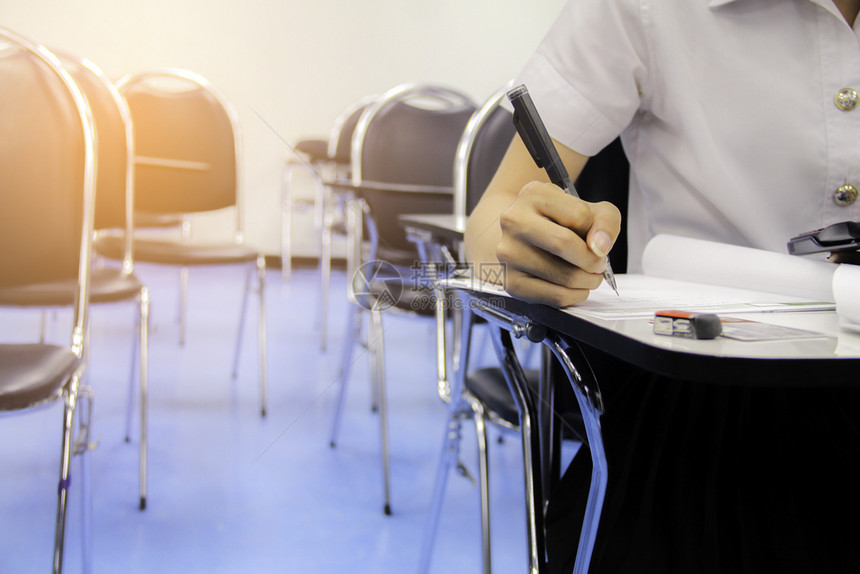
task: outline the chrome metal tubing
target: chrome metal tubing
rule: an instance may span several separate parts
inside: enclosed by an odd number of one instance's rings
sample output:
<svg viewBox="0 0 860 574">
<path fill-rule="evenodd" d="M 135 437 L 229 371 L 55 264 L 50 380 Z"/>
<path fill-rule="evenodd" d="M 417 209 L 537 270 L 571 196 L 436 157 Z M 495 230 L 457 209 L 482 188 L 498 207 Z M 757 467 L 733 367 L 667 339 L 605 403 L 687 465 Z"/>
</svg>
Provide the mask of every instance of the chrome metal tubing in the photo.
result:
<svg viewBox="0 0 860 574">
<path fill-rule="evenodd" d="M 258 320 L 258 342 L 261 416 L 265 417 L 267 413 L 268 382 L 267 375 L 268 371 L 267 366 L 267 336 L 265 302 L 265 285 L 266 267 L 264 255 L 259 254 L 256 261 L 257 277 L 257 285 L 259 301 Z"/>
<path fill-rule="evenodd" d="M 58 499 L 56 516 L 53 561 L 53 573 L 58 574 L 62 572 L 63 566 L 66 514 L 69 490 L 71 482 L 71 459 L 73 455 L 73 427 L 78 395 L 78 391 L 85 368 L 82 362 L 72 377 L 72 379 L 64 393 L 63 404 L 62 442 L 58 488 Z"/>
<path fill-rule="evenodd" d="M 327 346 L 327 339 L 331 274 L 332 238 L 332 229 L 334 222 L 334 214 L 331 199 L 330 189 L 325 187 L 322 197 L 322 224 L 320 232 L 320 261 L 319 259 L 321 282 L 320 305 L 320 348 L 325 353 Z"/>
<path fill-rule="evenodd" d="M 384 514 L 391 515 L 391 486 L 389 440 L 389 429 L 384 352 L 384 332 L 382 322 L 382 314 L 376 302 L 371 309 L 371 331 L 368 336 L 369 342 L 373 349 L 372 354 L 374 358 L 375 372 L 375 386 L 377 390 L 381 444 L 384 499 Z"/>
<path fill-rule="evenodd" d="M 352 367 L 352 360 L 353 350 L 360 338 L 361 327 L 362 323 L 361 310 L 357 305 L 352 305 L 347 314 L 347 331 L 344 343 L 341 367 L 338 375 L 338 379 L 340 387 L 338 395 L 337 404 L 330 439 L 330 446 L 335 448 L 340 427 L 347 389 Z"/>
<path fill-rule="evenodd" d="M 148 348 L 150 301 L 148 289 L 143 287 L 139 296 L 140 321 L 139 325 L 140 357 L 140 378 L 139 382 L 140 388 L 140 443 L 139 474 L 140 510 L 145 510 L 147 501 L 147 480 L 148 472 L 147 468 L 148 446 Z"/>
<path fill-rule="evenodd" d="M 254 271 L 250 266 L 246 272 L 245 282 L 241 305 L 240 309 L 239 320 L 234 351 L 234 356 L 232 370 L 232 377 L 234 380 L 237 378 L 243 339 L 244 337 L 244 329 L 247 311 L 248 301 L 252 287 L 253 275 Z"/>
<path fill-rule="evenodd" d="M 584 378 L 580 372 L 590 368 L 585 358 L 576 346 L 568 343 L 556 334 L 552 333 L 547 337 L 547 344 L 558 359 L 573 388 L 585 426 L 589 449 L 592 457 L 593 467 L 590 487 L 573 573 L 578 574 L 587 574 L 593 551 L 604 502 L 608 477 L 608 467 L 600 424 L 600 417 L 604 410 L 600 392 L 592 373 L 588 372 L 589 378 Z M 582 368 L 578 371 L 571 357 L 574 353 Z"/>
<path fill-rule="evenodd" d="M 233 380 L 237 378 L 244 332 L 245 318 L 247 312 L 248 300 L 252 290 L 256 292 L 259 301 L 258 318 L 258 350 L 261 416 L 265 417 L 267 413 L 267 345 L 265 303 L 265 278 L 266 268 L 264 255 L 260 254 L 255 261 L 256 277 L 256 289 L 253 288 L 253 282 L 254 268 L 249 268 L 247 272 L 245 286 L 240 313 L 240 317 L 234 354 L 232 373 Z"/>
<path fill-rule="evenodd" d="M 472 401 L 472 408 L 477 440 L 479 473 L 482 544 L 482 554 L 483 574 L 492 574 L 491 530 L 490 501 L 490 486 L 488 453 L 487 418 L 483 406 L 477 401 Z"/>
<path fill-rule="evenodd" d="M 463 411 L 457 412 L 451 411 L 447 420 L 439 459 L 431 504 L 419 561 L 418 574 L 427 574 L 429 571 L 445 494 L 449 474 L 452 468 L 456 467 L 459 456 L 459 450 L 463 417 L 469 415 Z"/>
<path fill-rule="evenodd" d="M 282 173 L 282 219 L 281 242 L 281 262 L 282 276 L 285 281 L 290 280 L 292 269 L 291 261 L 292 251 L 292 201 L 290 192 L 292 184 L 293 175 L 293 171 L 298 164 L 298 160 L 289 159 L 285 161 Z"/>
<path fill-rule="evenodd" d="M 524 465 L 525 498 L 526 502 L 529 573 L 537 574 L 545 570 L 544 544 L 542 528 L 542 515 L 538 518 L 538 513 L 544 510 L 540 505 L 543 500 L 541 489 L 540 464 L 540 436 L 539 429 L 533 427 L 532 420 L 535 409 L 532 399 L 528 394 L 528 388 L 524 374 L 517 358 L 510 331 L 502 327 L 491 328 L 493 345 L 510 391 L 515 400 L 519 417 Z"/>
<path fill-rule="evenodd" d="M 139 357 L 138 353 L 140 338 L 140 324 L 136 322 L 136 329 L 132 341 L 132 357 L 130 363 L 130 369 L 127 396 L 126 411 L 126 417 L 125 442 L 130 442 L 131 438 L 132 412 L 134 404 L 134 384 L 136 379 L 135 372 L 138 366 L 137 361 Z M 137 320 L 140 321 L 140 314 Z"/>
<path fill-rule="evenodd" d="M 178 316 L 177 320 L 179 324 L 179 343 L 184 348 L 186 340 L 187 310 L 187 298 L 189 279 L 189 269 L 186 267 L 181 267 L 179 273 L 179 301 Z"/>
<path fill-rule="evenodd" d="M 451 468 L 456 467 L 459 455 L 462 420 L 473 415 L 473 410 L 464 399 L 464 392 L 466 369 L 454 371 L 452 382 L 439 380 L 438 390 L 440 398 L 448 405 L 448 415 L 441 453 L 439 460 L 428 522 L 425 533 L 418 570 L 419 574 L 426 574 L 429 570 L 448 479 Z M 473 315 L 466 311 L 463 315 L 463 328 L 465 344 L 459 348 L 461 365 L 468 365 L 469 346 Z M 434 281 L 434 288 L 438 294 L 445 291 Z M 463 298 L 462 292 L 456 292 L 456 296 Z M 488 539 L 488 534 L 483 537 Z M 485 565 L 484 571 L 488 572 Z"/>
<path fill-rule="evenodd" d="M 91 481 L 89 451 L 97 446 L 90 442 L 90 438 L 94 398 L 92 389 L 88 386 L 84 385 L 79 387 L 77 408 L 78 432 L 73 448 L 73 455 L 80 455 L 81 501 L 82 567 L 84 574 L 92 571 L 92 559 L 93 555 L 92 540 L 92 512 Z"/>
</svg>

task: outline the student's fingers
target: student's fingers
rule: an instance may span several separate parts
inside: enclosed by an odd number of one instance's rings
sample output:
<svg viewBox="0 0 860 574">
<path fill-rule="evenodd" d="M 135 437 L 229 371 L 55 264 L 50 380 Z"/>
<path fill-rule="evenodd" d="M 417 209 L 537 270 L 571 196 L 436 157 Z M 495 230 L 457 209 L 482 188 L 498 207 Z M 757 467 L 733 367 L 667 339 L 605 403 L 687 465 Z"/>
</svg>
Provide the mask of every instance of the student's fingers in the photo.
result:
<svg viewBox="0 0 860 574">
<path fill-rule="evenodd" d="M 592 272 L 569 262 L 534 244 L 522 241 L 520 237 L 503 234 L 502 238 L 497 246 L 496 255 L 499 262 L 504 266 L 506 271 L 513 270 L 546 281 L 568 289 L 596 289 L 600 284 L 603 278 L 600 274 L 604 271 L 606 266 L 605 261 Z M 588 251 L 581 239 L 577 239 L 584 253 Z M 595 257 L 589 253 L 587 257 Z"/>
<path fill-rule="evenodd" d="M 513 268 L 507 268 L 505 276 L 505 288 L 508 293 L 517 298 L 534 303 L 540 303 L 561 308 L 577 304 L 586 300 L 590 292 L 589 288 L 582 288 L 578 289 L 565 287 L 542 279 Z"/>
<path fill-rule="evenodd" d="M 595 204 L 591 204 L 592 222 L 591 228 L 587 231 L 586 240 L 588 245 L 592 252 L 601 257 L 607 257 L 612 247 L 620 232 L 621 226 L 621 214 L 618 208 L 609 202 L 600 202 Z"/>
<path fill-rule="evenodd" d="M 606 256 L 620 229 L 620 213 L 609 203 L 591 204 L 566 194 L 555 185 L 534 182 L 524 187 L 517 199 L 502 215 L 500 220 L 503 238 L 509 238 L 514 241 L 532 245 L 576 266 L 593 273 L 601 273 L 606 265 Z"/>
</svg>

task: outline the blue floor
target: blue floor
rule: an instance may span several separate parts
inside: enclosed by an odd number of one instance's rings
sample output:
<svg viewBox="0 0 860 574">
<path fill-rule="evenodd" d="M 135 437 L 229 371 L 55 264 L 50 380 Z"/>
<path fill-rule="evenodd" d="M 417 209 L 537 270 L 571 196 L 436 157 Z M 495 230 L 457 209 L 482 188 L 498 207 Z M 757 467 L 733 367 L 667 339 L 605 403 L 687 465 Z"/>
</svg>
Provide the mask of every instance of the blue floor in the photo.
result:
<svg viewBox="0 0 860 574">
<path fill-rule="evenodd" d="M 191 270 L 187 344 L 181 349 L 176 319 L 178 284 L 176 271 L 139 265 L 137 272 L 151 290 L 149 469 L 148 509 L 138 511 L 138 418 L 133 419 L 131 443 L 124 442 L 126 401 L 136 308 L 128 304 L 93 307 L 90 382 L 95 391 L 94 433 L 99 443 L 91 457 L 94 572 L 103 573 L 390 573 L 416 572 L 444 429 L 445 409 L 435 392 L 434 341 L 431 322 L 386 315 L 384 325 L 391 420 L 393 516 L 383 515 L 378 419 L 370 410 L 369 365 L 364 351 L 357 352 L 338 448 L 329 448 L 346 309 L 344 273 L 334 273 L 327 352 L 320 351 L 319 278 L 314 269 L 298 269 L 286 283 L 277 271 L 268 272 L 269 414 L 260 418 L 254 307 L 250 308 L 238 379 L 230 377 L 244 276 L 226 269 Z M 60 407 L 55 405 L 33 412 L 0 417 L 0 574 L 50 571 L 60 439 Z M 494 569 L 498 574 L 527 572 L 521 457 L 518 436 L 508 435 L 504 444 L 491 443 Z M 451 475 L 431 572 L 468 573 L 481 571 L 478 489 L 461 476 Z M 80 480 L 73 482 L 67 536 L 66 572 L 80 572 Z M 39 337 L 39 314 L 0 309 L 0 338 Z M 62 311 L 47 321 L 48 338 L 66 343 L 69 315 Z M 464 463 L 476 473 L 474 431 L 466 426 L 462 450 Z"/>
</svg>

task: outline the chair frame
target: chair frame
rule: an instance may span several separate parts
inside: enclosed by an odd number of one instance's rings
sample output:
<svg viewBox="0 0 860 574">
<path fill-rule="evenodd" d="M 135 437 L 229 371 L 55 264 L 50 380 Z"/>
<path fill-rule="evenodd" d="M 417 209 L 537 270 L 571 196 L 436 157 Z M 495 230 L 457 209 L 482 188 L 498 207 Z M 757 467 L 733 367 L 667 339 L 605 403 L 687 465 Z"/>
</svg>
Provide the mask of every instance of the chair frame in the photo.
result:
<svg viewBox="0 0 860 574">
<path fill-rule="evenodd" d="M 214 96 L 223 107 L 229 119 L 233 132 L 236 163 L 235 169 L 236 179 L 235 223 L 234 240 L 239 244 L 244 243 L 244 187 L 242 183 L 242 134 L 237 114 L 231 103 L 226 98 L 212 83 L 200 74 L 180 68 L 166 67 L 159 67 L 146 70 L 142 72 L 123 76 L 115 84 L 121 95 L 124 89 L 133 83 L 158 76 L 181 78 L 199 85 Z M 196 162 L 148 157 L 135 156 L 135 163 L 139 165 L 155 165 L 174 168 L 195 170 L 202 167 Z"/>
<path fill-rule="evenodd" d="M 478 450 L 478 482 L 480 498 L 482 550 L 482 573 L 488 574 L 492 572 L 487 422 L 512 431 L 519 430 L 487 408 L 466 389 L 466 382 L 471 346 L 473 316 L 469 309 L 459 309 L 453 316 L 453 346 L 451 355 L 453 385 L 447 371 L 447 345 L 445 337 L 446 323 L 444 309 L 437 309 L 437 369 L 439 376 L 437 388 L 440 399 L 447 405 L 448 415 L 437 471 L 428 523 L 422 547 L 418 571 L 425 574 L 429 569 L 448 478 L 452 467 L 461 467 L 459 452 L 463 421 L 471 418 L 475 426 Z M 466 217 L 468 177 L 471 152 L 482 129 L 505 97 L 507 87 L 494 93 L 469 120 L 458 146 L 454 171 L 454 217 Z M 447 291 L 437 282 L 433 282 L 437 302 L 445 302 Z M 453 268 L 458 263 L 464 263 L 462 246 L 458 251 L 460 261 L 449 261 Z M 423 259 L 429 261 L 428 256 L 424 252 Z"/>
<path fill-rule="evenodd" d="M 527 551 L 530 573 L 543 572 L 546 566 L 544 521 L 543 516 L 551 486 L 560 472 L 562 425 L 555 421 L 554 397 L 548 395 L 550 371 L 564 375 L 572 385 L 585 430 L 576 429 L 579 437 L 586 437 L 589 445 L 600 432 L 600 414 L 603 408 L 596 382 L 587 360 L 577 345 L 524 318 L 500 311 L 489 304 L 473 305 L 481 302 L 456 289 L 453 294 L 438 281 L 435 285 L 438 301 L 450 296 L 457 296 L 462 316 L 454 316 L 453 386 L 446 388 L 440 383 L 440 397 L 448 406 L 448 419 L 439 462 L 428 524 L 419 565 L 419 572 L 428 573 L 448 477 L 452 467 L 461 467 L 459 452 L 462 422 L 472 417 L 477 432 L 483 563 L 483 574 L 490 574 L 492 570 L 488 463 L 486 422 L 521 434 L 524 470 L 527 528 Z M 500 369 L 517 410 L 519 424 L 515 425 L 502 418 L 469 390 L 467 383 L 471 335 L 476 316 L 486 321 Z M 455 217 L 466 218 L 468 206 L 468 180 L 472 150 L 478 134 L 506 96 L 509 84 L 485 102 L 469 123 L 459 149 L 455 175 Z M 605 491 L 605 457 L 599 444 L 593 453 L 594 468 L 583 530 L 577 553 L 575 572 L 586 572 L 589 562 L 599 519 L 599 507 Z M 531 396 L 526 376 L 511 338 L 527 338 L 535 349 L 541 344 L 543 349 L 541 375 L 536 397 Z M 536 471 L 533 466 L 538 459 L 543 472 Z M 445 354 L 445 346 L 437 346 L 438 353 Z"/>
<path fill-rule="evenodd" d="M 336 446 L 352 364 L 352 350 L 361 339 L 363 311 L 369 311 L 369 330 L 366 340 L 371 359 L 373 410 L 379 413 L 383 484 L 384 514 L 391 515 L 391 490 L 389 430 L 382 321 L 382 307 L 377 299 L 363 300 L 356 291 L 360 265 L 364 258 L 363 240 L 365 222 L 370 236 L 368 260 L 375 260 L 377 239 L 373 223 L 367 203 L 347 190 L 363 188 L 389 189 L 407 192 L 450 192 L 452 188 L 446 187 L 381 183 L 364 179 L 362 169 L 363 147 L 368 128 L 379 111 L 393 103 L 411 98 L 428 98 L 456 105 L 476 106 L 471 97 L 457 90 L 433 84 L 406 83 L 397 86 L 385 92 L 366 106 L 356 125 L 351 142 L 351 179 L 345 190 L 347 229 L 347 296 L 351 306 L 347 320 L 347 335 L 345 339 L 339 379 L 341 384 L 331 433 L 330 446 Z"/>
<path fill-rule="evenodd" d="M 235 181 L 234 222 L 233 241 L 235 245 L 245 245 L 244 210 L 245 193 L 243 183 L 242 158 L 242 135 L 237 113 L 227 98 L 208 80 L 200 74 L 185 69 L 170 67 L 158 67 L 127 75 L 116 82 L 117 89 L 121 94 L 132 85 L 159 77 L 184 80 L 197 85 L 215 98 L 227 116 L 233 134 Z M 257 293 L 259 297 L 258 337 L 259 353 L 260 406 L 261 416 L 265 416 L 267 411 L 267 339 L 265 319 L 265 302 L 264 298 L 266 265 L 264 256 L 261 252 L 256 259 Z M 249 268 L 241 309 L 232 369 L 232 379 L 237 378 L 248 298 L 251 288 L 253 270 Z M 198 162 L 134 155 L 135 165 L 146 165 L 177 169 L 197 170 L 207 168 Z M 186 319 L 185 314 L 188 273 L 188 266 L 180 266 L 180 314 L 181 342 L 184 342 Z M 183 239 L 187 239 L 190 222 L 186 213 L 182 223 Z"/>
<path fill-rule="evenodd" d="M 144 284 L 136 298 L 139 312 L 135 345 L 139 368 L 139 415 L 140 419 L 139 456 L 139 510 L 145 510 L 147 503 L 148 451 L 148 350 L 150 301 L 148 289 Z M 130 109 L 116 86 L 98 66 L 84 57 L 79 63 L 100 80 L 116 105 L 124 125 L 127 156 L 125 179 L 126 200 L 125 204 L 124 252 L 121 264 L 122 272 L 129 276 L 134 273 L 133 243 L 134 223 L 134 132 Z M 131 400 L 128 400 L 126 442 L 130 442 L 130 418 Z M 134 361 L 132 358 L 129 392 L 129 397 L 133 396 Z M 133 349 L 132 357 L 136 356 Z"/>
<path fill-rule="evenodd" d="M 61 387 L 60 393 L 30 406 L 30 408 L 63 399 L 63 411 L 62 440 L 53 559 L 53 572 L 60 573 L 63 567 L 67 499 L 69 495 L 72 456 L 82 453 L 84 499 L 88 501 L 87 454 L 91 447 L 89 443 L 90 409 L 87 410 L 85 420 L 82 412 L 80 430 L 77 443 L 73 438 L 73 427 L 79 398 L 89 392 L 83 388 L 83 379 L 86 368 L 87 335 L 88 329 L 89 277 L 92 258 L 92 243 L 95 208 L 95 185 L 96 143 L 94 121 L 86 99 L 71 76 L 56 56 L 41 45 L 36 44 L 13 32 L 0 28 L 0 38 L 39 59 L 60 79 L 74 104 L 81 126 L 84 146 L 83 195 L 83 225 L 78 268 L 78 291 L 73 312 L 73 326 L 70 345 L 70 349 L 78 359 L 78 364 L 67 383 Z M 83 518 L 84 530 L 82 538 L 84 569 L 89 572 L 91 533 L 88 528 L 89 519 L 85 511 Z"/>
<path fill-rule="evenodd" d="M 330 286 L 331 282 L 332 238 L 334 230 L 335 211 L 333 201 L 335 195 L 329 182 L 322 181 L 322 188 L 318 190 L 320 194 L 319 219 L 321 234 L 320 272 L 322 287 L 320 298 L 320 343 L 322 351 L 326 350 L 327 342 Z M 336 162 L 337 153 L 344 126 L 352 115 L 365 108 L 379 97 L 376 95 L 371 95 L 354 102 L 339 114 L 332 126 L 330 134 L 327 152 L 331 163 L 330 168 L 336 181 L 341 175 L 338 171 L 339 166 Z M 346 256 L 351 257 L 351 252 L 348 246 Z"/>
</svg>

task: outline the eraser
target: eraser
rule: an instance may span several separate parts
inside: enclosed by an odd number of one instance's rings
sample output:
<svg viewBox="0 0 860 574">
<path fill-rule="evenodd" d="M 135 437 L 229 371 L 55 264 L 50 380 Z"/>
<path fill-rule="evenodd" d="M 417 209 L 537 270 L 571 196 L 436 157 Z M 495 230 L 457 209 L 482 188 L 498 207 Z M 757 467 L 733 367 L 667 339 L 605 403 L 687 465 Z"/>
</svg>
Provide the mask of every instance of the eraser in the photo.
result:
<svg viewBox="0 0 860 574">
<path fill-rule="evenodd" d="M 709 313 L 694 313 L 682 311 L 660 311 L 655 314 L 653 330 L 655 334 L 698 339 L 714 339 L 722 333 L 722 325 L 718 315 Z"/>
</svg>

